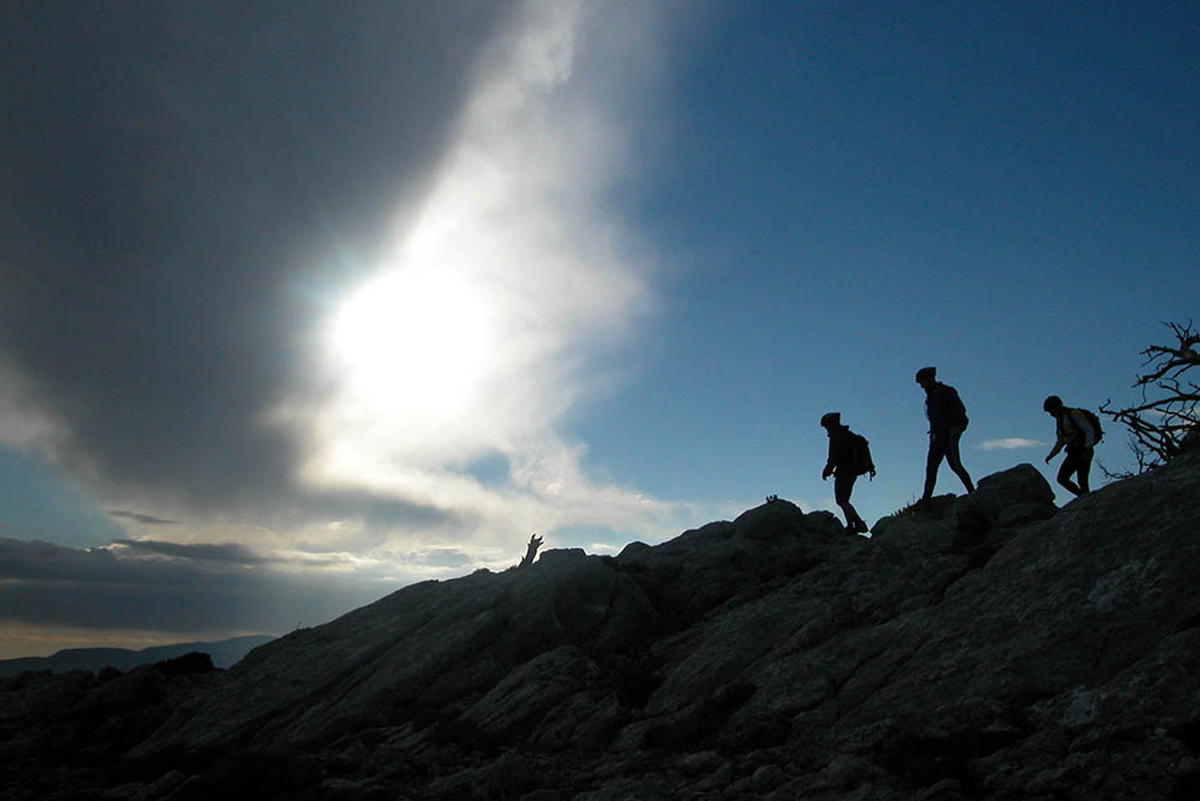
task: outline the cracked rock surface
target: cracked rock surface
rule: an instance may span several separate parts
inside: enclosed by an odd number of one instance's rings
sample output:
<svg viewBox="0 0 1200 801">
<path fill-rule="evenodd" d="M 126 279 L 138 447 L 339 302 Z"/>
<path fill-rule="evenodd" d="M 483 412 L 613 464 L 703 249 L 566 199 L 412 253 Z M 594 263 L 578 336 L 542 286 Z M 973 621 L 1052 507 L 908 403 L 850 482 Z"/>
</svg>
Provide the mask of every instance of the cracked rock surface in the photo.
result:
<svg viewBox="0 0 1200 801">
<path fill-rule="evenodd" d="M 1121 481 L 1057 509 L 1046 481 L 1028 464 L 988 477 L 970 497 L 937 497 L 927 508 L 882 519 L 869 539 L 844 533 L 834 516 L 777 500 L 653 547 L 634 542 L 615 558 L 553 549 L 528 568 L 413 585 L 323 626 L 297 631 L 257 649 L 228 671 L 31 674 L 0 680 L 0 798 L 208 799 L 225 792 L 267 798 L 398 799 L 828 799 L 952 801 L 956 799 L 1192 799 L 1200 796 L 1200 454 L 1192 452 L 1150 474 Z"/>
</svg>

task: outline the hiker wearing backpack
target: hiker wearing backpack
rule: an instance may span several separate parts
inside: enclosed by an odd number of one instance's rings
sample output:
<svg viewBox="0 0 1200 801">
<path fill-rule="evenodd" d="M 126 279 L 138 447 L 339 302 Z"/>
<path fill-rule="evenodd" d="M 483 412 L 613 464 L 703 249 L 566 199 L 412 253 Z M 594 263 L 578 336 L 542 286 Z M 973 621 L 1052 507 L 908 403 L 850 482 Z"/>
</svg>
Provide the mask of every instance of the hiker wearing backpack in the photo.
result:
<svg viewBox="0 0 1200 801">
<path fill-rule="evenodd" d="M 924 492 L 918 504 L 928 502 L 932 497 L 940 465 L 944 457 L 952 470 L 960 479 L 969 494 L 975 489 L 970 476 L 961 463 L 959 441 L 969 422 L 962 401 L 954 388 L 936 380 L 936 367 L 926 367 L 917 371 L 915 380 L 926 392 L 926 413 L 930 426 Z"/>
<path fill-rule="evenodd" d="M 865 533 L 870 529 L 849 501 L 857 476 L 867 473 L 873 478 L 876 473 L 871 457 L 867 440 L 840 422 L 840 412 L 831 412 L 822 416 L 820 423 L 825 429 L 829 438 L 829 450 L 827 462 L 822 473 L 822 479 L 826 480 L 831 474 L 835 477 L 834 489 L 836 502 L 846 516 L 846 531 L 850 533 Z"/>
<path fill-rule="evenodd" d="M 1048 464 L 1066 446 L 1066 456 L 1057 475 L 1057 482 L 1078 497 L 1089 492 L 1088 479 L 1095 446 L 1103 435 L 1098 417 L 1089 410 L 1066 407 L 1060 397 L 1052 395 L 1045 399 L 1042 409 L 1056 419 L 1056 442 L 1044 461 Z M 1071 480 L 1072 475 L 1077 476 L 1077 482 Z"/>
</svg>

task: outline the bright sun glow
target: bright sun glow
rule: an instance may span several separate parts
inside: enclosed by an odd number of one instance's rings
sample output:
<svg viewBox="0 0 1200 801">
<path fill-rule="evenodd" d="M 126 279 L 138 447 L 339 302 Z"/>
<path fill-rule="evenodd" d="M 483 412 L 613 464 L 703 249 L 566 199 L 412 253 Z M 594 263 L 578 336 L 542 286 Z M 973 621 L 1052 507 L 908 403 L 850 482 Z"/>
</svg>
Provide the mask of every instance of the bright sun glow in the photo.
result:
<svg viewBox="0 0 1200 801">
<path fill-rule="evenodd" d="M 527 537 L 529 529 L 582 524 L 647 530 L 653 514 L 672 514 L 674 508 L 622 487 L 595 483 L 582 465 L 588 448 L 561 430 L 581 401 L 595 401 L 609 388 L 612 350 L 627 341 L 649 304 L 643 264 L 606 208 L 610 180 L 625 167 L 619 116 L 609 106 L 615 86 L 633 85 L 653 38 L 629 37 L 628 16 L 614 9 L 611 19 L 582 4 L 563 0 L 526 0 L 512 26 L 482 58 L 478 78 L 423 202 L 397 224 L 396 239 L 387 243 L 374 278 L 351 293 L 328 322 L 323 353 L 328 381 L 316 404 L 282 408 L 277 419 L 301 426 L 311 452 L 298 477 L 313 486 L 358 489 L 452 514 L 454 536 L 504 540 Z M 601 53 L 614 46 L 632 57 L 620 61 L 624 74 L 604 58 L 602 75 L 577 70 L 578 40 L 586 28 Z"/>
<path fill-rule="evenodd" d="M 367 407 L 417 415 L 423 419 L 453 414 L 469 406 L 484 377 L 496 337 L 489 329 L 489 313 L 478 290 L 460 275 L 449 270 L 416 267 L 401 268 L 364 287 L 345 304 L 333 325 L 332 340 L 336 358 L 341 364 L 350 389 Z"/>
</svg>

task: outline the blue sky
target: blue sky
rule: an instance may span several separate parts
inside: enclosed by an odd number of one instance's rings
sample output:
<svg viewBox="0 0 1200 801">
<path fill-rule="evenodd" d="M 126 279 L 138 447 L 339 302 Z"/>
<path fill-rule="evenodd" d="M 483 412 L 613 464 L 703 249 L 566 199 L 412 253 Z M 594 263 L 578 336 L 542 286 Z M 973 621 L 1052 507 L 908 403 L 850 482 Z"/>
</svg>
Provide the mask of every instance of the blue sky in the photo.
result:
<svg viewBox="0 0 1200 801">
<path fill-rule="evenodd" d="M 330 617 L 411 581 L 515 564 L 534 529 L 552 546 L 613 553 L 632 540 L 657 542 L 778 495 L 809 509 L 833 509 L 820 416 L 831 409 L 871 440 L 879 477 L 856 488 L 854 502 L 870 523 L 916 498 L 927 442 L 916 369 L 929 364 L 963 396 L 971 419 L 962 458 L 975 480 L 1023 461 L 1041 465 L 1054 436 L 1040 400 L 1053 392 L 1075 406 L 1132 400 L 1140 349 L 1169 336 L 1161 321 L 1195 318 L 1200 250 L 1200 12 L 1194 4 L 639 3 L 447 3 L 437 9 L 300 4 L 285 13 L 214 3 L 188 19 L 140 4 L 55 15 L 7 11 L 3 138 L 0 331 L 0 531 L 6 559 L 0 657 L 50 651 L 64 644 L 142 644 L 285 628 Z M 84 618 L 45 600 L 54 593 L 119 600 Z M 1111 427 L 1097 458 L 1115 470 L 1130 466 L 1121 432 Z M 180 587 L 228 589 L 154 595 L 166 574 Z M 938 492 L 961 491 L 944 466 Z"/>
<path fill-rule="evenodd" d="M 767 488 L 816 500 L 820 493 L 802 467 L 822 445 L 819 414 L 833 408 L 872 439 L 885 474 L 877 487 L 861 489 L 863 502 L 880 514 L 919 491 L 922 393 L 911 383 L 914 369 L 929 362 L 962 391 L 972 414 L 966 463 L 977 475 L 1040 456 L 1040 450 L 973 452 L 986 439 L 1050 437 L 1039 400 L 1052 390 L 1083 406 L 1126 397 L 1141 347 L 1164 334 L 1159 320 L 1189 318 L 1195 305 L 1198 189 L 1194 136 L 1200 129 L 1194 8 L 1070 9 L 1064 6 L 931 4 L 890 10 L 856 4 L 776 5 L 730 16 L 672 86 L 682 137 L 671 141 L 655 165 L 661 180 L 639 194 L 633 218 L 652 221 L 656 242 L 685 262 L 667 288 L 669 311 L 653 374 L 621 399 L 636 414 L 597 418 L 591 440 L 597 459 L 638 464 L 636 483 L 673 492 L 749 497 Z M 651 418 L 655 455 L 637 457 L 641 417 Z M 1119 464 L 1125 455 L 1114 436 L 1102 458 Z M 681 462 L 708 467 L 701 471 L 671 469 Z"/>
</svg>

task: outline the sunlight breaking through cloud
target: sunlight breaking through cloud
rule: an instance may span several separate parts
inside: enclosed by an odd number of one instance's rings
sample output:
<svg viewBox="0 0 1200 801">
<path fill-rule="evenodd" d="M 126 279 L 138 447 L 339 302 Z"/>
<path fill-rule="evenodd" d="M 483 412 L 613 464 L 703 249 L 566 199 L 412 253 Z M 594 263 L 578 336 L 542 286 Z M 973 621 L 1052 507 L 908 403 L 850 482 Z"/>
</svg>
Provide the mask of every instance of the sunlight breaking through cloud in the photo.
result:
<svg viewBox="0 0 1200 801">
<path fill-rule="evenodd" d="M 376 275 L 350 295 L 329 324 L 325 362 L 336 380 L 337 392 L 309 419 L 303 421 L 312 447 L 301 477 L 316 487 L 363 490 L 457 512 L 483 548 L 555 526 L 588 523 L 645 533 L 650 519 L 662 524 L 677 508 L 627 488 L 595 483 L 582 467 L 587 448 L 563 433 L 570 412 L 582 399 L 605 391 L 594 362 L 627 341 L 653 303 L 646 269 L 602 205 L 611 180 L 627 167 L 618 112 L 601 99 L 598 81 L 637 82 L 644 71 L 650 25 L 633 38 L 628 33 L 628 8 L 607 17 L 578 2 L 530 2 L 514 28 L 480 64 L 477 83 L 435 183 L 414 220 L 397 220 L 400 235 Z M 580 75 L 578 59 L 581 48 L 603 41 L 604 48 L 621 47 L 626 59 L 605 65 L 605 75 Z M 485 483 L 472 470 L 482 461 L 500 458 L 508 465 L 507 480 Z"/>
</svg>

